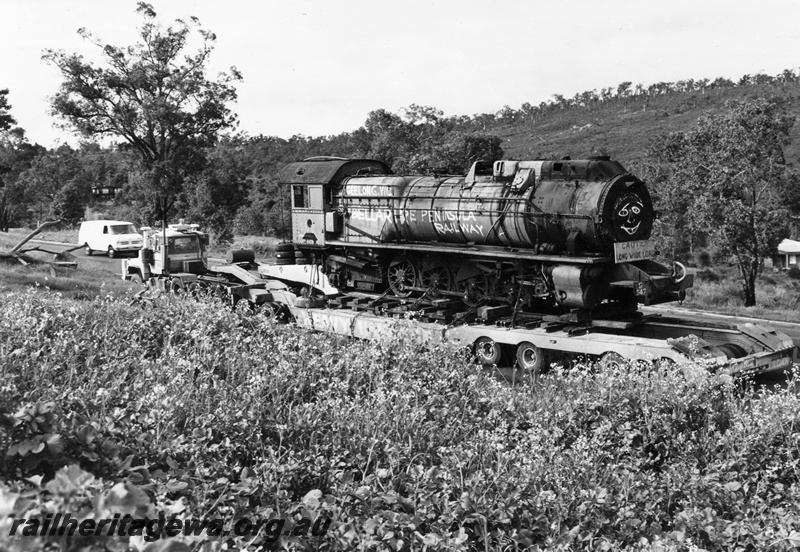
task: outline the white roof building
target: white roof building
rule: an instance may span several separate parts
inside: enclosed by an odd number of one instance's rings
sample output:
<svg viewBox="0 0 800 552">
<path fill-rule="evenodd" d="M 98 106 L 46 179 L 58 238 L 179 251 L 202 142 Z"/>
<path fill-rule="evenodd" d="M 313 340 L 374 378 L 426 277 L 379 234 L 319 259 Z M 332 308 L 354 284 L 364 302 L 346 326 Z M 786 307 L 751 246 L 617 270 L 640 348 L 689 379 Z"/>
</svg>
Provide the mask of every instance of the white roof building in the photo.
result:
<svg viewBox="0 0 800 552">
<path fill-rule="evenodd" d="M 800 254 L 800 241 L 797 241 L 788 239 L 784 239 L 778 246 L 778 254 L 782 255 L 789 254 Z"/>
<path fill-rule="evenodd" d="M 773 256 L 773 263 L 776 268 L 788 268 L 793 265 L 797 265 L 800 260 L 800 241 L 785 239 L 779 244 L 777 254 Z"/>
</svg>

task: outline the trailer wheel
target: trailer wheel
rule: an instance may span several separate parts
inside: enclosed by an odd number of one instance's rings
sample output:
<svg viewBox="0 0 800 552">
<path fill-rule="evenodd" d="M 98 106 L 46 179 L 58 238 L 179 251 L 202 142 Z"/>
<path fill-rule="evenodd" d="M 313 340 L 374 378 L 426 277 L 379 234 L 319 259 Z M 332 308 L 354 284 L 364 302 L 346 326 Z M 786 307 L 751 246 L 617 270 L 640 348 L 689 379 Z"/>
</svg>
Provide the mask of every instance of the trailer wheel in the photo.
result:
<svg viewBox="0 0 800 552">
<path fill-rule="evenodd" d="M 202 286 L 197 282 L 190 282 L 186 288 L 187 294 L 194 299 L 197 300 L 201 297 L 203 293 Z"/>
<path fill-rule="evenodd" d="M 211 294 L 215 297 L 222 302 L 226 302 L 228 294 L 226 287 L 218 283 L 213 285 L 211 289 Z"/>
<path fill-rule="evenodd" d="M 741 358 L 747 356 L 747 351 L 742 347 L 734 343 L 725 343 L 716 347 L 724 353 L 728 359 L 732 359 Z"/>
<path fill-rule="evenodd" d="M 184 291 L 183 285 L 181 284 L 180 280 L 172 280 L 170 283 L 169 290 L 171 294 L 177 295 L 181 295 Z"/>
<path fill-rule="evenodd" d="M 600 358 L 598 365 L 599 368 L 604 371 L 613 370 L 618 368 L 625 364 L 625 359 L 619 354 L 615 352 L 605 352 Z"/>
<path fill-rule="evenodd" d="M 673 368 L 676 364 L 674 360 L 668 357 L 662 357 L 652 361 L 656 368 L 660 368 L 669 369 Z"/>
<path fill-rule="evenodd" d="M 275 304 L 276 303 L 268 302 L 263 304 L 262 304 L 258 310 L 259 313 L 267 319 L 275 319 L 277 316 L 277 312 L 278 310 Z"/>
<path fill-rule="evenodd" d="M 501 344 L 496 342 L 490 338 L 486 337 L 479 337 L 474 344 L 475 355 L 478 362 L 483 365 L 495 365 L 499 363 L 502 357 L 502 349 Z"/>
<path fill-rule="evenodd" d="M 258 308 L 258 312 L 265 318 L 277 322 L 284 322 L 288 321 L 288 312 L 282 304 L 273 302 L 262 303 Z"/>
<path fill-rule="evenodd" d="M 516 352 L 516 357 L 517 363 L 520 369 L 534 373 L 540 373 L 545 366 L 544 354 L 542 350 L 530 342 L 523 342 L 518 345 Z"/>
</svg>

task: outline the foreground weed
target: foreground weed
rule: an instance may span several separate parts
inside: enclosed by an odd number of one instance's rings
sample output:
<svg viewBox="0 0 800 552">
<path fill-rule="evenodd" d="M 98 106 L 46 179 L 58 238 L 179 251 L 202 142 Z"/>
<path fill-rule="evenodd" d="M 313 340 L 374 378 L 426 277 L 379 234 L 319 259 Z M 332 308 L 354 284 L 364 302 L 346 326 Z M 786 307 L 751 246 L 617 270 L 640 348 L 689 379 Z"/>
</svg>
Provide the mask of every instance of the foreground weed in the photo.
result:
<svg viewBox="0 0 800 552">
<path fill-rule="evenodd" d="M 459 349 L 447 344 L 421 344 L 402 320 L 391 337 L 375 342 L 353 341 L 278 324 L 257 314 L 166 297 L 133 307 L 111 295 L 88 301 L 74 301 L 53 293 L 8 293 L 0 307 L 0 439 L 4 485 L 0 486 L 0 506 L 19 517 L 66 511 L 92 516 L 114 496 L 124 496 L 131 509 L 227 519 L 245 515 L 259 520 L 282 514 L 332 520 L 326 537 L 316 541 L 289 536 L 281 545 L 287 549 L 366 550 L 660 549 L 675 550 L 789 549 L 800 543 L 799 397 L 789 390 L 756 390 L 697 367 L 645 370 L 632 366 L 600 374 L 589 366 L 556 369 L 527 386 L 507 386 L 479 371 Z M 3 541 L 3 547 L 17 550 L 46 547 L 49 538 Z M 207 543 L 213 549 L 247 547 L 246 541 L 230 538 Z M 58 541 L 62 549 L 79 549 L 87 543 Z M 128 541 L 104 544 L 110 548 L 136 545 Z M 179 538 L 172 546 L 193 544 Z"/>
</svg>

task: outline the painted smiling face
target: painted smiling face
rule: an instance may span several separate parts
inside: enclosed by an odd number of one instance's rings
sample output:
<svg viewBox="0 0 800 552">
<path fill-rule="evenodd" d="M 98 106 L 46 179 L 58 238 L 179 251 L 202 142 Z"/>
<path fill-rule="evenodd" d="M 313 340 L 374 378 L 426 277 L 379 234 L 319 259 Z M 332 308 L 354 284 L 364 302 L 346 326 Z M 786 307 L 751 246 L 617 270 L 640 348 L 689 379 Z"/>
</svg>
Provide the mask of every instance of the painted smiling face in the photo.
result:
<svg viewBox="0 0 800 552">
<path fill-rule="evenodd" d="M 616 203 L 614 211 L 615 227 L 619 228 L 623 233 L 623 235 L 632 238 L 636 236 L 642 226 L 644 215 L 644 206 L 642 201 L 638 195 L 629 193 L 621 196 Z"/>
</svg>

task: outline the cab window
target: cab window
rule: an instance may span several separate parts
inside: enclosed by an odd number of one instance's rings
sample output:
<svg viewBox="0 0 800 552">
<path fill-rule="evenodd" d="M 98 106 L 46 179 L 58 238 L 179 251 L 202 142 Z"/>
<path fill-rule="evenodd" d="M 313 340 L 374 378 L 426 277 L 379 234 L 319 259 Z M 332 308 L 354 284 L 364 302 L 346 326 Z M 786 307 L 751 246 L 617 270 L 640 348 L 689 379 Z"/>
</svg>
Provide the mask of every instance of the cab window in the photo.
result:
<svg viewBox="0 0 800 552">
<path fill-rule="evenodd" d="M 293 208 L 309 208 L 309 203 L 308 186 L 296 185 L 293 188 Z"/>
</svg>

